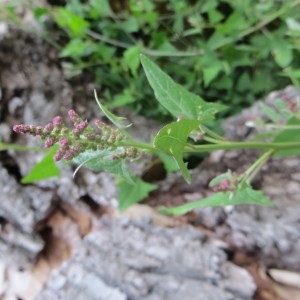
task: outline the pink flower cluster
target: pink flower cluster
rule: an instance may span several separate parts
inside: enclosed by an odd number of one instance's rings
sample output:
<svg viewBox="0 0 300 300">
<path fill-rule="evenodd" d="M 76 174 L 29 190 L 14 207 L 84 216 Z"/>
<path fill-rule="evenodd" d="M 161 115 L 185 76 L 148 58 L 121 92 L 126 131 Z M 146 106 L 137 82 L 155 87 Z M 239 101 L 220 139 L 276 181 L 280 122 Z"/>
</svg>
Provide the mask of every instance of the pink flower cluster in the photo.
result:
<svg viewBox="0 0 300 300">
<path fill-rule="evenodd" d="M 288 110 L 295 113 L 296 111 L 297 113 L 299 109 L 299 105 L 298 101 L 290 98 L 286 95 L 283 95 L 282 98 L 282 100 L 286 102 L 288 106 L 287 107 Z"/>
<path fill-rule="evenodd" d="M 225 192 L 229 191 L 234 192 L 236 189 L 241 177 L 245 175 L 243 174 L 237 174 L 235 171 L 234 173 L 233 171 L 232 176 L 233 177 L 225 179 L 218 184 L 220 185 L 215 186 L 212 188 L 214 192 Z"/>
<path fill-rule="evenodd" d="M 223 180 L 219 185 L 213 187 L 213 191 L 216 192 L 225 191 L 223 192 L 230 191 L 234 191 L 235 189 L 232 185 L 231 181 L 228 179 Z"/>
<path fill-rule="evenodd" d="M 89 125 L 87 121 L 83 121 L 74 110 L 69 110 L 68 114 L 73 126 L 72 131 L 64 125 L 60 116 L 55 117 L 51 122 L 44 126 L 26 125 L 22 124 L 13 126 L 13 130 L 18 133 L 27 134 L 34 136 L 39 136 L 40 138 L 45 140 L 44 146 L 48 148 L 58 143 L 60 147 L 54 156 L 54 160 L 58 161 L 62 159 L 67 160 L 71 160 L 82 152 L 89 149 L 94 151 L 109 148 L 114 149 L 117 147 L 116 143 L 122 140 L 123 136 L 120 131 L 109 126 L 99 120 L 95 120 L 95 125 L 101 130 L 102 135 L 95 133 L 95 130 Z M 130 148 L 130 150 L 126 151 L 126 155 L 129 157 L 133 156 L 134 151 Z M 123 158 L 124 155 L 121 155 L 117 158 Z"/>
</svg>

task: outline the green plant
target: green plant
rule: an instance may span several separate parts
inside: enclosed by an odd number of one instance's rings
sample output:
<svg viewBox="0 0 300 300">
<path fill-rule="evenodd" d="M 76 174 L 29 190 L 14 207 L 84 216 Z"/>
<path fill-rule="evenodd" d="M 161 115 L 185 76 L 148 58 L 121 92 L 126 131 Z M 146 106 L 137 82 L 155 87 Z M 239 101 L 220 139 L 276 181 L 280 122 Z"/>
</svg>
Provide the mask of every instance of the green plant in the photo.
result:
<svg viewBox="0 0 300 300">
<path fill-rule="evenodd" d="M 274 129 L 264 134 L 264 141 L 260 141 L 261 136 L 250 142 L 237 142 L 227 140 L 206 127 L 205 123 L 213 119 L 217 113 L 223 111 L 226 107 L 220 104 L 206 102 L 198 96 L 189 92 L 183 87 L 176 83 L 154 63 L 147 56 L 141 55 L 141 61 L 148 80 L 159 103 L 165 107 L 177 120 L 166 125 L 157 134 L 151 144 L 134 140 L 127 132 L 127 127 L 124 123 L 124 119 L 116 116 L 107 109 L 98 99 L 95 92 L 96 101 L 101 109 L 113 125 L 108 125 L 98 120 L 94 123 L 98 129 L 91 127 L 87 121 L 83 121 L 72 109 L 68 112 L 73 125 L 72 131 L 62 123 L 61 117 L 55 117 L 52 122 L 43 127 L 28 125 L 15 125 L 13 129 L 17 132 L 39 136 L 45 140 L 45 147 L 49 148 L 56 144 L 60 145 L 59 149 L 55 148 L 54 161 L 64 160 L 72 161 L 79 165 L 75 173 L 80 167 L 85 166 L 97 171 L 106 171 L 116 175 L 119 192 L 120 209 L 124 210 L 130 205 L 143 199 L 151 190 L 155 189 L 155 185 L 144 182 L 130 171 L 129 162 L 141 158 L 143 153 L 149 153 L 155 155 L 164 154 L 175 161 L 185 180 L 190 184 L 191 180 L 187 165 L 183 160 L 184 153 L 192 153 L 209 152 L 221 149 L 262 149 L 262 155 L 246 170 L 241 174 L 229 171 L 218 176 L 210 182 L 210 186 L 216 193 L 204 199 L 175 208 L 161 208 L 162 212 L 167 213 L 180 214 L 197 207 L 251 203 L 271 206 L 272 202 L 265 198 L 262 192 L 252 189 L 251 180 L 258 170 L 274 155 L 293 155 L 300 154 L 300 104 L 292 99 L 282 99 L 275 102 L 275 108 L 264 106 L 262 108 L 273 122 L 272 124 L 266 124 L 261 120 L 254 120 L 248 125 L 265 127 Z M 207 142 L 204 144 L 197 144 L 198 140 Z M 189 142 L 191 137 L 196 143 Z M 286 120 L 284 124 L 279 122 Z M 97 130 L 101 131 L 100 135 Z"/>
<path fill-rule="evenodd" d="M 221 99 L 222 103 L 230 105 L 231 109 L 224 114 L 234 114 L 272 90 L 282 88 L 291 83 L 299 87 L 300 69 L 300 54 L 299 50 L 300 26 L 299 14 L 300 0 L 283 1 L 271 0 L 260 1 L 246 0 L 212 0 L 208 1 L 162 0 L 123 1 L 91 0 L 84 1 L 70 0 L 62 7 L 37 7 L 31 4 L 30 8 L 43 29 L 40 33 L 47 39 L 52 36 L 52 42 L 60 43 L 60 56 L 70 76 L 74 76 L 88 70 L 94 75 L 94 81 L 101 84 L 101 95 L 105 100 L 105 105 L 110 108 L 126 105 L 137 112 L 145 113 L 156 118 L 162 117 L 166 111 L 152 101 L 151 90 L 147 88 L 146 78 L 139 68 L 139 52 L 156 58 L 159 65 L 176 81 L 184 85 L 187 89 L 204 96 L 208 101 L 215 102 Z M 6 5 L 7 18 L 18 20 L 14 13 L 14 1 Z M 58 27 L 50 34 L 49 17 L 53 20 Z"/>
</svg>

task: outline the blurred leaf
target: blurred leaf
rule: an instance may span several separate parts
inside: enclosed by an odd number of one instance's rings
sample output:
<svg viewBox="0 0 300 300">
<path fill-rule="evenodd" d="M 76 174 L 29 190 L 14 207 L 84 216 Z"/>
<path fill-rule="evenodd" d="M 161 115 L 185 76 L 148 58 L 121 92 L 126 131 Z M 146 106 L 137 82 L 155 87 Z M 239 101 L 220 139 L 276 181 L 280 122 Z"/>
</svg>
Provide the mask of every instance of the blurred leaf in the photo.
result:
<svg viewBox="0 0 300 300">
<path fill-rule="evenodd" d="M 78 57 L 82 56 L 86 49 L 86 45 L 82 39 L 80 38 L 74 38 L 63 48 L 59 55 L 61 57 Z"/>
<path fill-rule="evenodd" d="M 299 22 L 293 18 L 287 18 L 286 21 L 287 25 L 290 30 L 296 31 L 300 31 L 300 22 Z"/>
<path fill-rule="evenodd" d="M 166 214 L 182 215 L 194 209 L 202 207 L 221 206 L 233 205 L 246 204 L 255 204 L 267 206 L 274 206 L 274 204 L 264 196 L 263 192 L 254 190 L 250 187 L 241 190 L 237 190 L 233 195 L 229 191 L 225 193 L 221 192 L 216 193 L 206 198 L 190 203 L 184 204 L 184 205 L 172 208 L 167 208 L 163 207 L 159 209 L 159 212 Z"/>
<path fill-rule="evenodd" d="M 283 143 L 284 142 L 300 142 L 300 129 L 285 129 L 277 134 L 273 142 Z M 275 153 L 275 156 L 282 156 L 299 155 L 300 153 L 300 148 L 298 149 L 294 149 L 282 150 Z M 288 125 L 295 126 L 300 126 L 300 120 L 296 118 L 292 118 L 285 124 Z"/>
<path fill-rule="evenodd" d="M 102 16 L 111 16 L 113 14 L 111 9 L 110 6 L 109 0 L 89 0 L 89 4 L 92 8 L 96 9 L 99 15 L 99 17 Z"/>
<path fill-rule="evenodd" d="M 38 181 L 47 179 L 53 177 L 58 177 L 60 176 L 60 172 L 54 161 L 53 157 L 57 150 L 58 150 L 58 146 L 53 146 L 48 153 L 40 162 L 36 164 L 26 176 L 22 178 L 21 183 L 25 184 L 32 183 Z"/>
<path fill-rule="evenodd" d="M 140 64 L 140 60 L 139 55 L 141 51 L 141 47 L 139 46 L 132 46 L 125 51 L 123 57 L 122 64 L 124 68 L 128 68 L 131 70 L 132 74 L 136 76 L 137 72 L 137 70 Z"/>
<path fill-rule="evenodd" d="M 215 23 L 219 22 L 224 18 L 223 14 L 218 11 L 219 10 L 213 9 L 211 9 L 208 11 L 208 15 L 210 23 Z"/>
<path fill-rule="evenodd" d="M 214 33 L 209 39 L 207 43 L 207 47 L 212 50 L 218 49 L 220 47 L 226 44 L 229 40 L 229 38 L 228 37 L 224 35 L 219 33 L 220 32 L 215 31 Z"/>
<path fill-rule="evenodd" d="M 282 118 L 280 114 L 276 112 L 273 108 L 269 106 L 264 104 L 265 103 L 260 103 L 260 107 L 265 115 L 272 121 L 275 123 L 277 122 Z"/>
<path fill-rule="evenodd" d="M 273 50 L 274 58 L 276 62 L 279 66 L 283 68 L 289 65 L 291 62 L 293 58 L 293 54 L 291 49 L 290 47 L 290 43 L 283 39 L 275 39 L 272 44 L 273 46 Z"/>
<path fill-rule="evenodd" d="M 118 94 L 114 97 L 113 101 L 107 104 L 107 107 L 112 108 L 118 107 L 125 106 L 136 101 L 136 100 L 133 96 L 130 90 L 126 89 L 125 89 L 122 94 Z"/>
<path fill-rule="evenodd" d="M 55 20 L 60 27 L 64 29 L 69 29 L 74 36 L 81 36 L 89 26 L 89 22 L 78 16 L 67 9 L 65 8 L 60 8 L 60 7 L 55 9 L 55 14 L 54 16 Z"/>
<path fill-rule="evenodd" d="M 140 178 L 134 177 L 133 179 L 133 183 L 131 184 L 127 182 L 122 180 L 118 182 L 118 192 L 119 208 L 121 212 L 125 211 L 128 207 L 142 200 L 146 197 L 147 197 L 149 193 L 157 188 L 157 185 L 144 182 Z"/>
<path fill-rule="evenodd" d="M 221 65 L 220 63 L 210 67 L 206 67 L 203 69 L 203 73 L 204 85 L 206 87 L 214 80 L 222 69 L 222 63 Z"/>
<path fill-rule="evenodd" d="M 125 21 L 119 22 L 118 21 L 117 27 L 125 31 L 126 32 L 130 33 L 137 32 L 139 29 L 139 25 L 137 19 L 134 17 L 130 17 L 129 15 Z"/>
<path fill-rule="evenodd" d="M 248 73 L 246 72 L 244 72 L 239 78 L 237 84 L 237 89 L 239 92 L 243 92 L 249 90 L 251 90 L 251 80 Z"/>
</svg>

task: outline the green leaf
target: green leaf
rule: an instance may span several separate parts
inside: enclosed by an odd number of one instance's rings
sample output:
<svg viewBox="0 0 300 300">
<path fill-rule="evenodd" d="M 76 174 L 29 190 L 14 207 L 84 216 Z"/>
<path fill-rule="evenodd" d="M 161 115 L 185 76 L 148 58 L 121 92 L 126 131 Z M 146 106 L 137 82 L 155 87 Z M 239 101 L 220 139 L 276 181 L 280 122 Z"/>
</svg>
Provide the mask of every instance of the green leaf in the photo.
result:
<svg viewBox="0 0 300 300">
<path fill-rule="evenodd" d="M 223 181 L 227 179 L 231 179 L 232 178 L 232 174 L 231 170 L 226 171 L 228 172 L 219 175 L 212 179 L 209 184 L 209 187 L 213 187 L 218 185 Z"/>
<path fill-rule="evenodd" d="M 120 21 L 116 24 L 119 29 L 128 33 L 130 33 L 137 32 L 139 29 L 139 25 L 138 21 L 135 17 L 131 16 L 127 16 L 126 20 L 125 20 L 122 22 L 120 22 Z"/>
<path fill-rule="evenodd" d="M 140 63 L 139 56 L 141 49 L 141 47 L 139 46 L 134 46 L 129 48 L 124 52 L 124 56 L 122 62 L 123 67 L 128 68 L 130 69 L 133 75 L 136 75 L 137 71 L 138 68 Z"/>
<path fill-rule="evenodd" d="M 130 183 L 133 183 L 132 176 L 130 170 L 126 164 L 125 159 L 111 159 L 111 156 L 116 155 L 119 153 L 124 151 L 123 147 L 119 147 L 114 150 L 100 150 L 96 151 L 90 150 L 86 150 L 85 152 L 81 153 L 76 157 L 73 160 L 74 163 L 78 164 L 78 166 L 74 173 L 74 177 L 79 169 L 83 166 L 87 167 L 93 171 L 104 171 L 115 175 L 120 178 L 121 178 Z"/>
<path fill-rule="evenodd" d="M 161 152 L 157 153 L 157 155 L 160 159 L 162 162 L 167 173 L 170 173 L 174 172 L 178 170 L 178 165 L 176 161 L 174 160 L 173 156 L 171 156 L 167 154 L 164 152 Z"/>
<path fill-rule="evenodd" d="M 58 177 L 60 176 L 60 172 L 56 165 L 54 160 L 53 157 L 57 150 L 58 150 L 58 146 L 53 146 L 48 153 L 40 162 L 36 164 L 26 176 L 22 178 L 21 183 L 26 184 L 46 179 L 53 177 Z"/>
<path fill-rule="evenodd" d="M 107 104 L 106 106 L 110 108 L 120 107 L 123 106 L 127 105 L 136 101 L 136 100 L 133 96 L 132 92 L 128 89 L 127 88 L 120 94 L 114 95 L 113 101 L 112 102 Z"/>
<path fill-rule="evenodd" d="M 116 127 L 120 128 L 124 128 L 129 126 L 131 125 L 128 125 L 126 126 L 122 124 L 123 122 L 126 118 L 122 117 L 119 117 L 110 112 L 104 105 L 103 106 L 97 96 L 96 90 L 94 90 L 94 93 L 96 101 L 100 109 L 105 115 Z"/>
<path fill-rule="evenodd" d="M 90 25 L 87 21 L 68 10 L 69 9 L 63 8 L 56 8 L 55 10 L 55 14 L 54 16 L 55 20 L 60 27 L 64 29 L 69 29 L 74 36 L 78 36 L 82 35 L 89 26 Z"/>
<path fill-rule="evenodd" d="M 221 21 L 224 17 L 222 13 L 221 13 L 216 9 L 212 9 L 208 11 L 208 16 L 210 23 L 216 23 Z"/>
<path fill-rule="evenodd" d="M 276 62 L 279 66 L 283 68 L 289 65 L 291 62 L 293 58 L 293 54 L 291 48 L 290 43 L 283 39 L 277 39 L 273 41 L 273 51 L 274 58 Z"/>
<path fill-rule="evenodd" d="M 89 5 L 95 9 L 96 9 L 98 13 L 98 17 L 105 16 L 109 16 L 113 15 L 113 13 L 110 7 L 110 5 L 109 0 L 89 0 Z"/>
<path fill-rule="evenodd" d="M 213 35 L 211 36 L 207 42 L 207 47 L 212 50 L 218 49 L 219 48 L 228 43 L 229 39 L 228 37 L 224 35 L 219 33 L 220 32 L 215 31 Z"/>
<path fill-rule="evenodd" d="M 272 121 L 275 123 L 279 121 L 281 119 L 281 115 L 276 112 L 272 107 L 268 106 L 263 103 L 260 103 L 260 107 L 265 115 Z"/>
<path fill-rule="evenodd" d="M 286 142 L 300 142 L 300 129 L 285 129 L 277 134 L 273 142 L 283 143 Z M 282 156 L 299 155 L 300 153 L 300 148 L 298 149 L 291 149 L 283 150 L 276 152 L 274 156 Z M 296 126 L 300 126 L 300 120 L 294 117 L 293 117 L 285 124 L 287 125 Z"/>
<path fill-rule="evenodd" d="M 133 179 L 133 184 L 131 184 L 125 181 L 119 181 L 118 186 L 118 192 L 119 208 L 121 212 L 125 211 L 128 207 L 142 200 L 147 196 L 148 196 L 149 192 L 154 190 L 158 187 L 156 186 L 158 185 L 146 183 L 139 178 L 135 177 Z"/>
<path fill-rule="evenodd" d="M 159 149 L 165 152 L 174 157 L 180 169 L 185 180 L 190 183 L 191 179 L 187 168 L 187 164 L 183 160 L 183 153 L 184 149 L 187 144 L 187 139 L 191 132 L 200 125 L 201 121 L 197 120 L 192 120 L 182 119 L 177 122 L 173 122 L 167 125 L 160 130 L 156 136 L 154 140 L 154 146 Z"/>
<path fill-rule="evenodd" d="M 170 214 L 179 215 L 184 214 L 194 209 L 202 207 L 221 206 L 233 205 L 246 204 L 255 204 L 267 206 L 274 206 L 274 204 L 264 196 L 262 191 L 258 191 L 254 190 L 250 187 L 241 190 L 237 190 L 235 194 L 233 194 L 229 191 L 225 193 L 221 192 L 216 193 L 206 198 L 190 203 L 184 204 L 184 205 L 172 208 L 167 208 L 163 207 L 158 211 L 165 214 Z"/>
<path fill-rule="evenodd" d="M 67 56 L 74 57 L 82 57 L 86 49 L 86 45 L 82 39 L 80 38 L 74 38 L 63 48 L 59 55 L 59 57 L 69 57 Z"/>
<path fill-rule="evenodd" d="M 293 18 L 288 18 L 284 21 L 286 21 L 287 25 L 290 30 L 299 31 L 300 31 L 300 22 Z"/>
<path fill-rule="evenodd" d="M 243 72 L 243 73 L 239 78 L 237 82 L 237 88 L 236 86 L 237 91 L 242 92 L 247 91 L 251 89 L 251 80 L 249 74 L 247 72 Z"/>
<path fill-rule="evenodd" d="M 215 64 L 215 65 L 210 67 L 206 67 L 203 69 L 204 81 L 204 86 L 207 87 L 217 76 L 222 69 L 222 65 L 220 62 L 219 64 Z"/>
<path fill-rule="evenodd" d="M 156 98 L 174 117 L 183 116 L 189 119 L 197 119 L 199 120 L 207 118 L 213 118 L 214 114 L 225 109 L 226 107 L 220 104 L 210 103 L 205 102 L 202 98 L 188 91 L 183 87 L 175 82 L 154 63 L 147 57 L 141 54 L 141 61 L 148 80 L 155 94 Z"/>
</svg>

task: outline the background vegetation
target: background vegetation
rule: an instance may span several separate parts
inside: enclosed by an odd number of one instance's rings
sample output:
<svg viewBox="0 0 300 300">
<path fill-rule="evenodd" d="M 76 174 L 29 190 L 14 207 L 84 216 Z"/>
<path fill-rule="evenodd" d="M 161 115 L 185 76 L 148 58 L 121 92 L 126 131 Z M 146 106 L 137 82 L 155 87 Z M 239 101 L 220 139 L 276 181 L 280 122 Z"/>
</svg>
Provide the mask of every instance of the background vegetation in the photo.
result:
<svg viewBox="0 0 300 300">
<path fill-rule="evenodd" d="M 212 0 L 208 1 L 164 0 L 119 1 L 113 0 L 72 0 L 70 1 L 51 1 L 46 5 L 38 6 L 30 3 L 30 9 L 43 29 L 43 35 L 50 42 L 60 47 L 60 56 L 70 77 L 78 75 L 83 72 L 92 73 L 95 82 L 101 85 L 101 96 L 109 108 L 126 105 L 137 112 L 149 115 L 160 120 L 167 112 L 153 100 L 153 94 L 139 65 L 139 52 L 153 57 L 166 73 L 189 90 L 200 95 L 207 101 L 219 101 L 231 107 L 230 114 L 235 113 L 274 89 L 280 89 L 291 83 L 299 87 L 300 69 L 300 1 L 256 0 Z M 29 2 L 9 1 L 0 15 L 7 20 L 19 22 L 16 10 L 20 3 L 24 5 Z"/>
</svg>

